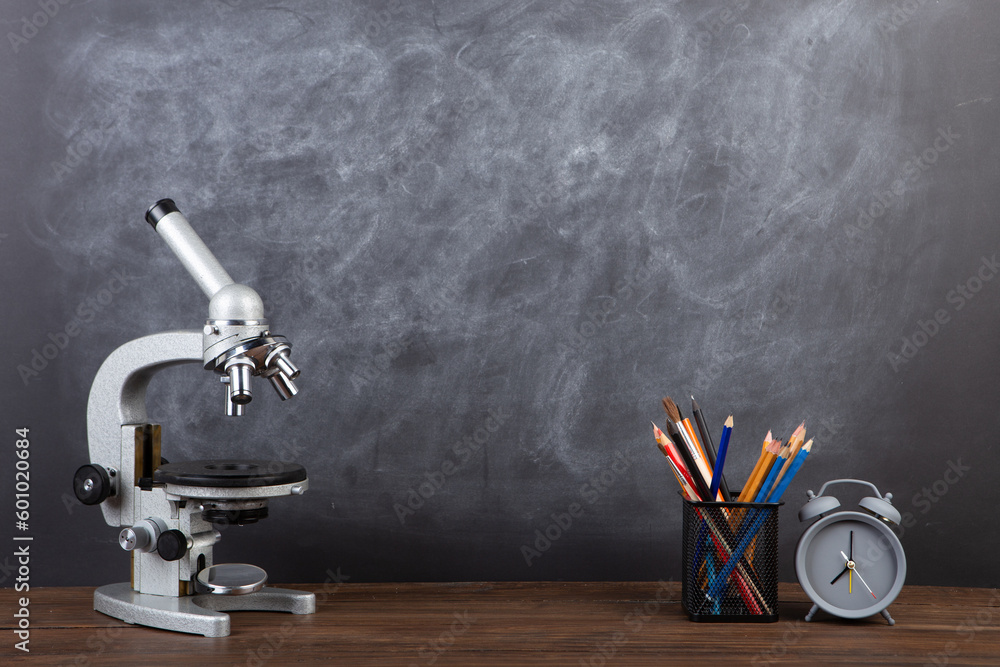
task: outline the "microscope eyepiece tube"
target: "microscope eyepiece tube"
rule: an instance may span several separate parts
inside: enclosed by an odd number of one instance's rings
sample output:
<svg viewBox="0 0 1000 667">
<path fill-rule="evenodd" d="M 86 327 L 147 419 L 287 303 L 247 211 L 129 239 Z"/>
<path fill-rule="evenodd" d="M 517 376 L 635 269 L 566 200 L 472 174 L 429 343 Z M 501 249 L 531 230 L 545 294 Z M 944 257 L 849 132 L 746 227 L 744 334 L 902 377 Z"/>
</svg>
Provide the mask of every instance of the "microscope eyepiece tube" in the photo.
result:
<svg viewBox="0 0 1000 667">
<path fill-rule="evenodd" d="M 225 286 L 233 284 L 233 280 L 191 226 L 172 200 L 163 198 L 151 206 L 146 212 L 145 219 L 166 242 L 198 284 L 210 299 Z"/>
</svg>

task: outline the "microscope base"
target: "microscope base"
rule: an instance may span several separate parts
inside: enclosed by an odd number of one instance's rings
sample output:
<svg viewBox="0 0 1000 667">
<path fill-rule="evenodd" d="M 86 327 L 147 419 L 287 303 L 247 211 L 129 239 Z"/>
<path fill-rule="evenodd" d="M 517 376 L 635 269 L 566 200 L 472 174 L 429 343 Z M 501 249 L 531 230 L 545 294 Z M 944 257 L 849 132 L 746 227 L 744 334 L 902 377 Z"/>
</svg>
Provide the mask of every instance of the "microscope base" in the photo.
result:
<svg viewBox="0 0 1000 667">
<path fill-rule="evenodd" d="M 133 590 L 128 582 L 102 586 L 94 591 L 94 610 L 128 623 L 193 634 L 201 634 L 207 637 L 222 637 L 230 635 L 230 617 L 224 611 L 282 611 L 297 614 L 310 614 L 315 612 L 315 594 L 306 592 L 288 589 L 265 587 L 259 591 L 244 595 L 217 595 L 207 594 L 179 597 L 173 597 L 145 594 Z"/>
</svg>

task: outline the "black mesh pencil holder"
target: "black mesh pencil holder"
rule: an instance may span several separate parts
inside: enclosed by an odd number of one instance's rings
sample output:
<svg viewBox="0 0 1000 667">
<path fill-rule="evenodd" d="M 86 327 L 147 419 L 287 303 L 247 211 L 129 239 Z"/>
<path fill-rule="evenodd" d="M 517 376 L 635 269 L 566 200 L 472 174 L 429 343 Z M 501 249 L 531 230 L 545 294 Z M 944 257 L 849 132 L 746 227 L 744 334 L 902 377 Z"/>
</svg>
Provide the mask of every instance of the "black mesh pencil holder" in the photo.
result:
<svg viewBox="0 0 1000 667">
<path fill-rule="evenodd" d="M 691 621 L 706 622 L 774 622 L 778 620 L 777 601 L 777 585 L 778 509 L 782 503 L 750 503 L 694 502 L 683 500 L 682 583 L 682 603 Z"/>
</svg>

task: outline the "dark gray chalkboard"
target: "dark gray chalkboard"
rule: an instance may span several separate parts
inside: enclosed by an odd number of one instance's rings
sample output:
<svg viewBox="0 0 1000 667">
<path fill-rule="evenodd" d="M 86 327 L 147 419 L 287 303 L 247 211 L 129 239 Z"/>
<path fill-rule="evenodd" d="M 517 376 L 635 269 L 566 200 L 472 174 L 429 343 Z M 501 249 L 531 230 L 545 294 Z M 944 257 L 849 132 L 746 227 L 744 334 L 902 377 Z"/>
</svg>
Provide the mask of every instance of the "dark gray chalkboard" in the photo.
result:
<svg viewBox="0 0 1000 667">
<path fill-rule="evenodd" d="M 874 3 L 740 0 L 725 2 L 469 1 L 67 2 L 43 22 L 33 0 L 17 0 L 0 8 L 0 117 L 4 371 L 0 461 L 11 471 L 16 427 L 32 429 L 33 585 L 97 585 L 126 579 L 129 562 L 97 510 L 71 501 L 71 474 L 87 457 L 85 410 L 90 384 L 102 360 L 120 343 L 158 331 L 202 326 L 207 301 L 141 216 L 157 198 L 172 197 L 233 276 L 262 293 L 274 330 L 292 339 L 302 394 L 283 405 L 263 384 L 244 419 L 226 419 L 216 379 L 195 367 L 166 371 L 150 388 L 150 416 L 164 425 L 164 453 L 173 461 L 214 456 L 292 458 L 311 472 L 307 495 L 273 502 L 269 521 L 226 531 L 216 561 L 249 561 L 267 568 L 273 581 L 322 581 L 339 571 L 353 580 L 671 579 L 679 576 L 680 509 L 676 485 L 651 439 L 650 419 L 663 423 L 660 397 L 697 395 L 717 433 L 729 413 L 736 423 L 728 468 L 733 485 L 747 477 L 767 429 L 785 438 L 803 419 L 817 443 L 781 514 L 781 579 L 790 581 L 804 491 L 837 476 L 869 479 L 912 516 L 902 538 L 910 556 L 909 583 L 995 586 L 996 433 L 1000 432 L 1000 339 L 998 79 L 1000 10 L 987 1 Z M 53 356 L 35 376 L 24 372 L 45 351 Z M 9 472 L 0 498 L 13 502 Z M 845 486 L 845 506 L 861 497 Z"/>
</svg>

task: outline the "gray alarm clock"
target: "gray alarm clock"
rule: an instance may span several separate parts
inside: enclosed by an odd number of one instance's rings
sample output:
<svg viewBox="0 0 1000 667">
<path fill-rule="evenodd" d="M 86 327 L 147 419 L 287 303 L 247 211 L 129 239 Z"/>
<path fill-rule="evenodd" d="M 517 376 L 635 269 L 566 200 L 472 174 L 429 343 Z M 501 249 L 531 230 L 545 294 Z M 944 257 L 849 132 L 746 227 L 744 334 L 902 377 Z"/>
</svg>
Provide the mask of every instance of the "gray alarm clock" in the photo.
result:
<svg viewBox="0 0 1000 667">
<path fill-rule="evenodd" d="M 881 495 L 872 483 L 852 479 L 839 479 L 825 482 L 817 496 L 808 490 L 809 501 L 799 511 L 799 521 L 819 520 L 810 525 L 800 538 L 796 549 L 795 566 L 798 581 L 814 604 L 804 620 L 811 621 L 819 608 L 841 618 L 858 619 L 879 613 L 893 626 L 894 622 L 887 609 L 902 589 L 906 573 L 906 559 L 901 543 L 890 527 L 899 523 L 901 514 L 891 505 L 892 494 Z M 836 498 L 824 495 L 828 486 L 840 483 L 855 483 L 870 487 L 875 493 L 875 497 L 866 497 L 858 505 L 866 512 L 844 511 L 829 514 L 841 506 Z"/>
</svg>

